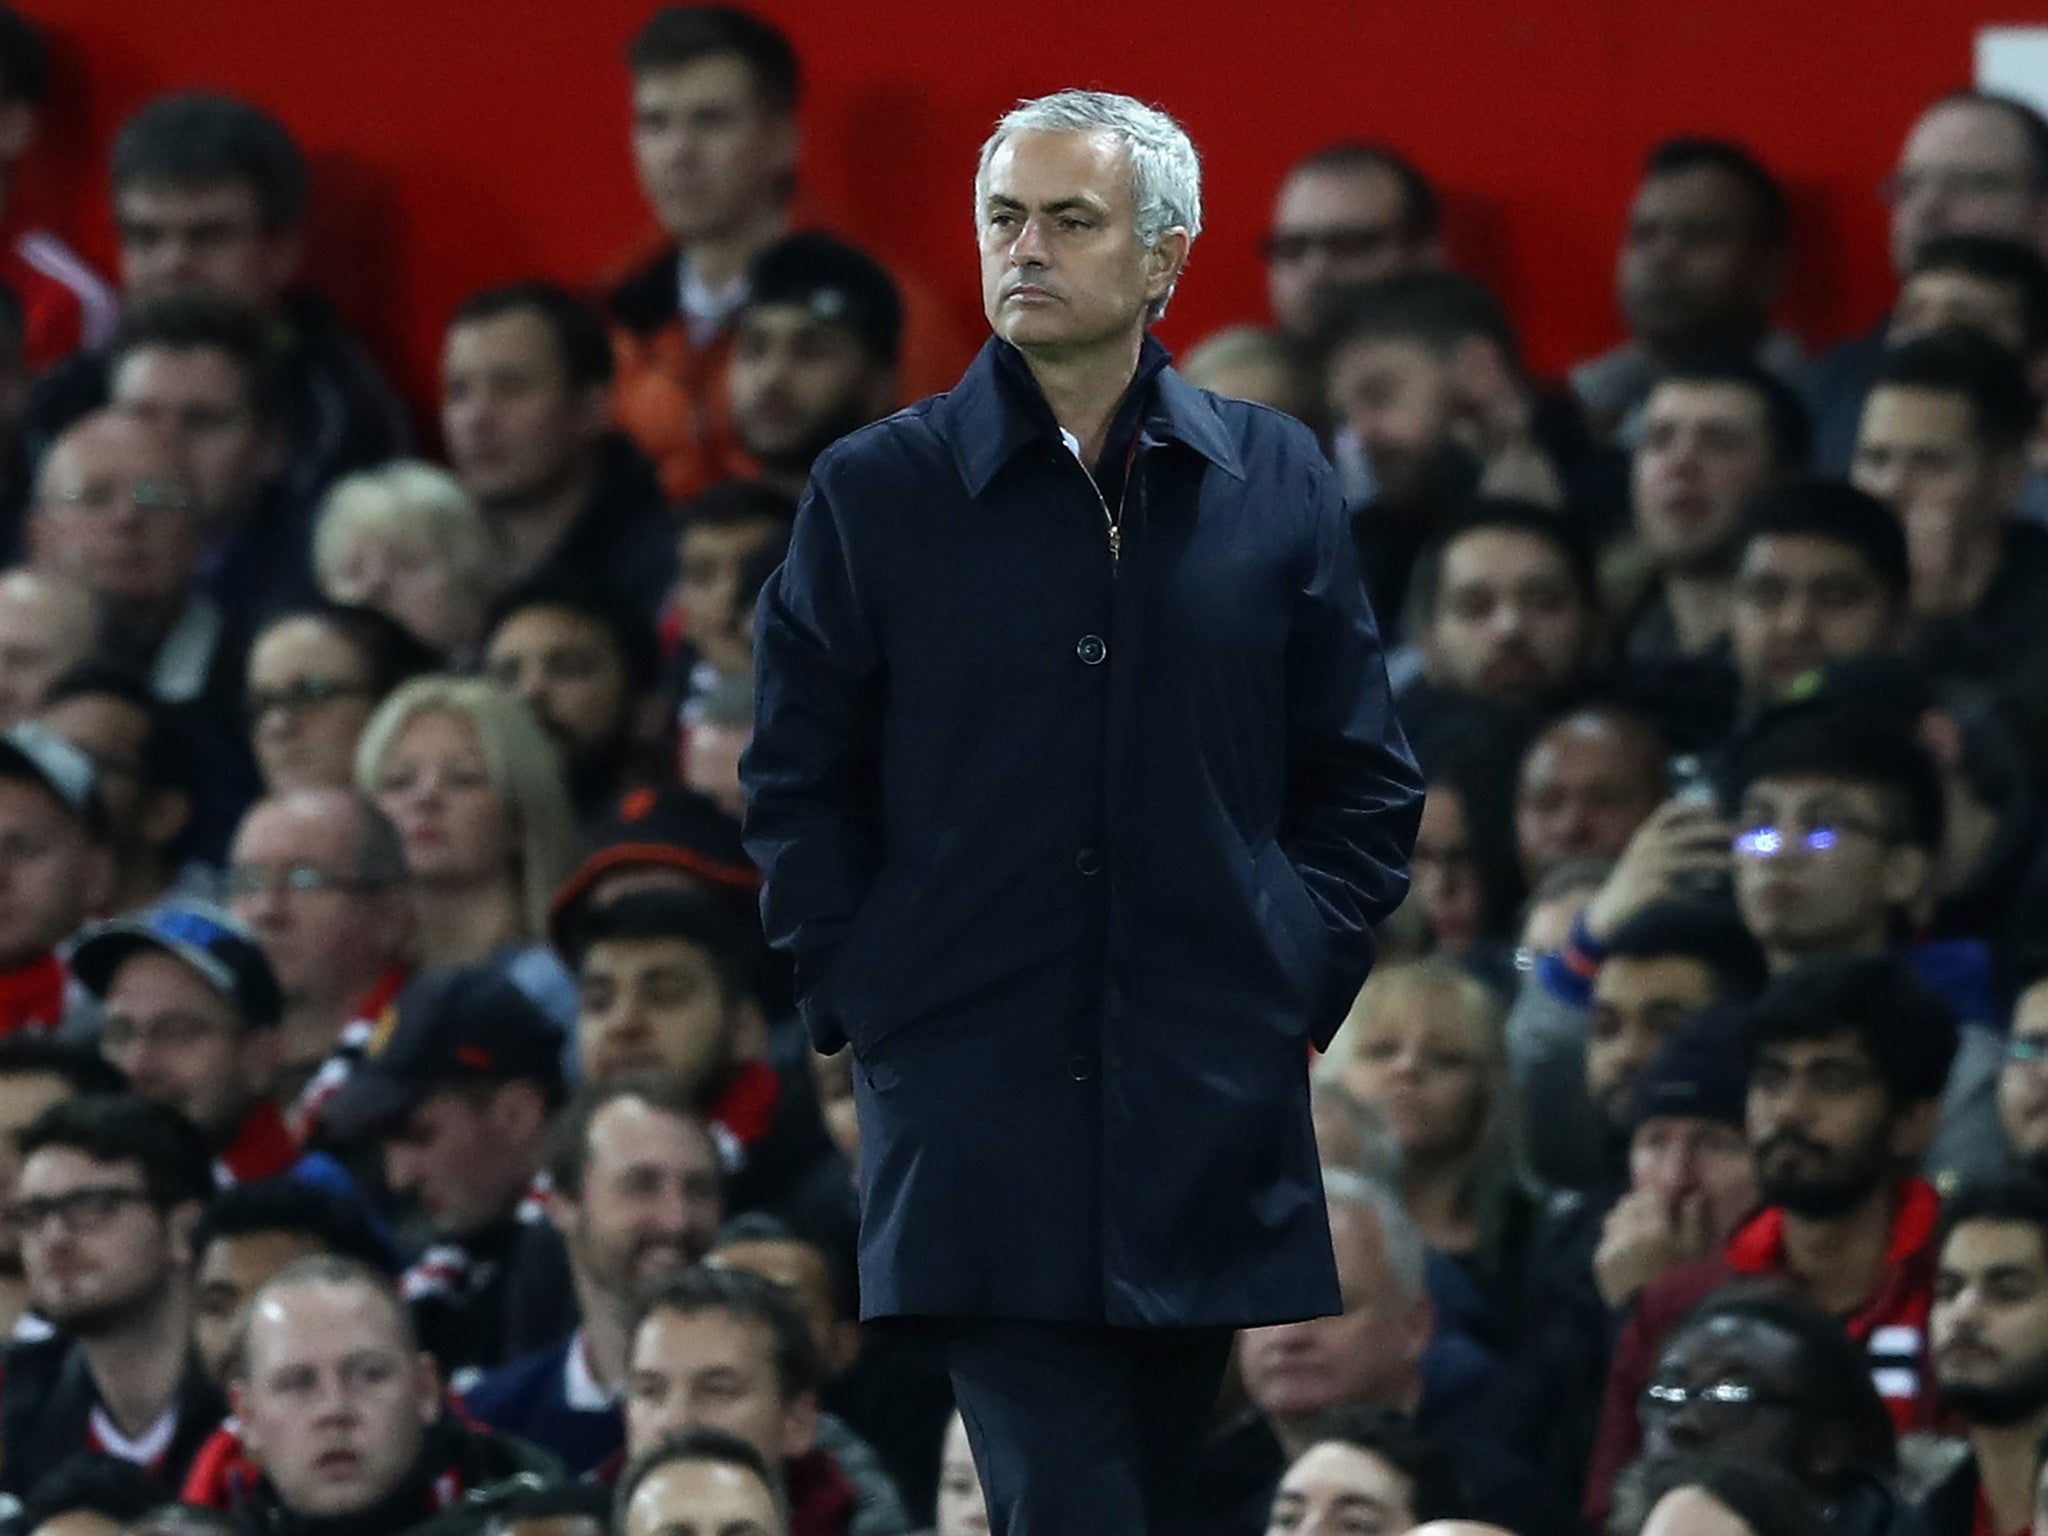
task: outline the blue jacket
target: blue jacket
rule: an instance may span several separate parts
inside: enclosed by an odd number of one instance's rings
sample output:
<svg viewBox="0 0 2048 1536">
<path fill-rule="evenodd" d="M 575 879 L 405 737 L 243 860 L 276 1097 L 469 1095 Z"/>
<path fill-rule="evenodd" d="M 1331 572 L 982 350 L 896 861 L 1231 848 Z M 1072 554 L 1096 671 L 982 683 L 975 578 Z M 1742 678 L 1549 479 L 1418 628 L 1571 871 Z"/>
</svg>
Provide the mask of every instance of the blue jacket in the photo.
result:
<svg viewBox="0 0 2048 1536">
<path fill-rule="evenodd" d="M 1307 1102 L 1308 1045 L 1332 1034 L 1371 964 L 1370 925 L 1400 902 L 1420 799 L 1418 776 L 1396 721 L 1335 478 L 1309 433 L 1287 416 L 1188 386 L 1152 342 L 1109 442 L 1099 498 L 1014 349 L 992 340 L 956 388 L 842 440 L 816 466 L 786 562 L 764 589 L 758 613 L 756 731 L 744 762 L 748 847 L 763 870 L 768 937 L 795 958 L 802 1013 L 822 1050 L 852 1043 L 861 1137 L 863 1315 L 952 1315 L 1167 1326 L 1243 1326 L 1335 1311 L 1337 1292 Z M 1121 556 L 1112 561 L 1106 523 L 1121 501 Z"/>
</svg>

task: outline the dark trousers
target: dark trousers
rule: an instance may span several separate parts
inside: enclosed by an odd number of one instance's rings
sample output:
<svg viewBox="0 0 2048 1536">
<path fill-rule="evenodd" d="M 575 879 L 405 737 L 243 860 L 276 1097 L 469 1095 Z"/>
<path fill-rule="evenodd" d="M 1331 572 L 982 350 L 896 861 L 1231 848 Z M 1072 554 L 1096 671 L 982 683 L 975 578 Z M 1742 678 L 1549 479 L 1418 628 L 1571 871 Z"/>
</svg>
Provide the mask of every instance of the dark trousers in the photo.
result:
<svg viewBox="0 0 2048 1536">
<path fill-rule="evenodd" d="M 945 1325 L 950 1375 L 987 1500 L 993 1536 L 1188 1536 L 1193 1530 L 1193 1485 L 1205 1433 L 1226 1368 L 1233 1335 L 1229 1329 L 1137 1329 L 985 1320 Z"/>
</svg>

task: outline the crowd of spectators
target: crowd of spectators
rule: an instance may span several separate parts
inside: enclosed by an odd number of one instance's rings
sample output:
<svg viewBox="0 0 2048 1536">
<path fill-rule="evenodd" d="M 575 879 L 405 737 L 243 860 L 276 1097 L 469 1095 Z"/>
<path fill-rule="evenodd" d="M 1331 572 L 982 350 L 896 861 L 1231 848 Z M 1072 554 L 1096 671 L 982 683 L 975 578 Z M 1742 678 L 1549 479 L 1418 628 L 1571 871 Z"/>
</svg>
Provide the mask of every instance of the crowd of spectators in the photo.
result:
<svg viewBox="0 0 2048 1536">
<path fill-rule="evenodd" d="M 433 461 L 373 359 L 300 279 L 308 177 L 287 125 L 240 99 L 181 91 L 126 120 L 110 155 L 118 284 L 3 206 L 51 89 L 38 29 L 0 8 L 0 830 L 0 1378 L 0 1495 L 19 1534 L 965 1536 L 990 1529 L 943 1362 L 914 1328 L 859 1320 L 856 1063 L 812 1051 L 761 931 L 737 765 L 751 730 L 754 597 L 781 561 L 812 462 L 840 437 L 957 378 L 973 346 L 918 283 L 825 231 L 791 229 L 801 72 L 792 39 L 737 9 L 670 6 L 630 41 L 634 158 L 664 249 L 610 282 L 530 281 L 471 294 L 447 318 Z M 2021 103 L 1961 89 L 1906 123 L 1887 195 L 1898 300 L 1874 331 L 1811 357 L 1773 318 L 1797 250 L 1780 182 L 1741 144 L 1680 137 L 1648 149 L 1614 270 L 1629 341 L 1550 382 L 1524 366 L 1513 316 L 1446 257 L 1428 173 L 1384 142 L 1329 145 L 1286 173 L 1264 238 L 1270 310 L 1189 350 L 1187 377 L 1308 421 L 1340 473 L 1402 720 L 1429 785 L 1409 899 L 1313 1086 L 1343 1314 L 1246 1332 L 1204 1456 L 1200 1535 L 1391 1533 L 1475 1518 L 1524 1536 L 2016 1536 L 2048 1517 L 2048 308 L 2048 123 Z"/>
</svg>

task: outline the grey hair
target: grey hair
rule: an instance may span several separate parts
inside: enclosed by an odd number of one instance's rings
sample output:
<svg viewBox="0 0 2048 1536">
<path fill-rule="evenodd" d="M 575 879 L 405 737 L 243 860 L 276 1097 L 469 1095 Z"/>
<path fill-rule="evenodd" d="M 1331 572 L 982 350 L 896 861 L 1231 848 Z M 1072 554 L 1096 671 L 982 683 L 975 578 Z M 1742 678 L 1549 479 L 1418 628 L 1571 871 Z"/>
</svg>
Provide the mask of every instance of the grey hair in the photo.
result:
<svg viewBox="0 0 2048 1536">
<path fill-rule="evenodd" d="M 1020 102 L 1000 119 L 981 150 L 974 184 L 977 221 L 985 198 L 988 169 L 996 151 L 1009 136 L 1023 133 L 1108 132 L 1125 148 L 1131 168 L 1136 234 L 1148 249 L 1175 228 L 1183 229 L 1191 245 L 1202 228 L 1200 159 L 1186 131 L 1168 114 L 1126 95 L 1074 89 Z M 1170 288 L 1149 306 L 1148 320 L 1162 317 L 1174 290 Z"/>
<path fill-rule="evenodd" d="M 1344 1206 L 1369 1214 L 1375 1222 L 1390 1273 L 1401 1301 L 1411 1301 L 1427 1294 L 1426 1248 L 1422 1235 L 1395 1188 L 1347 1169 L 1333 1168 L 1323 1170 L 1325 1200 L 1331 1207 Z"/>
</svg>

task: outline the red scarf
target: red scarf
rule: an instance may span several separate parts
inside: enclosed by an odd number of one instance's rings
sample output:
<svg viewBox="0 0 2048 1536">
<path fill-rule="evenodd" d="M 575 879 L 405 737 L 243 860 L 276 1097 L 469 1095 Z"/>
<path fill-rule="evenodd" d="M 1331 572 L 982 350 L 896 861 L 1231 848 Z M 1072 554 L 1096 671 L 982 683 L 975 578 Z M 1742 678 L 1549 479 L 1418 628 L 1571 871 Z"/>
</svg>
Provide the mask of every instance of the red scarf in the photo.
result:
<svg viewBox="0 0 2048 1536">
<path fill-rule="evenodd" d="M 56 1028 L 64 1016 L 68 972 L 54 952 L 49 952 L 22 967 L 0 974 L 0 1037 L 19 1031 L 47 1032 Z"/>
<path fill-rule="evenodd" d="M 231 1145 L 216 1160 L 216 1179 L 225 1187 L 252 1182 L 288 1171 L 300 1161 L 301 1149 L 276 1105 L 268 1100 L 260 1100 L 251 1108 Z"/>
<path fill-rule="evenodd" d="M 711 1110 L 714 1133 L 733 1166 L 744 1165 L 744 1154 L 761 1141 L 774 1123 L 782 1090 L 780 1078 L 770 1064 L 756 1060 L 741 1064 Z"/>
</svg>

